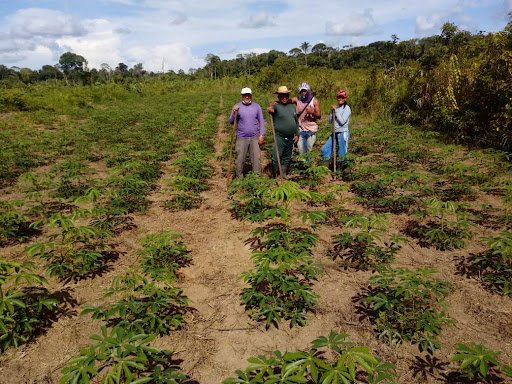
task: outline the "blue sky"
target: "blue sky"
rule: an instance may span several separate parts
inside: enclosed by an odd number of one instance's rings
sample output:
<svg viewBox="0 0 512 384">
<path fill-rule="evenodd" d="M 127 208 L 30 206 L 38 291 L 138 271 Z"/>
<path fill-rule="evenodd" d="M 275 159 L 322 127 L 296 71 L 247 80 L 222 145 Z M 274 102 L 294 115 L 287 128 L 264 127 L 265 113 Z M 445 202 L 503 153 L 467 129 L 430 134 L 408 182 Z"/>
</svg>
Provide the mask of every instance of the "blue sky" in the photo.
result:
<svg viewBox="0 0 512 384">
<path fill-rule="evenodd" d="M 278 1 L 198 0 L 0 0 L 0 65 L 39 69 L 46 64 L 55 65 L 62 53 L 69 51 L 82 55 L 88 60 L 89 68 L 99 68 L 103 63 L 115 68 L 121 61 L 130 67 L 141 62 L 145 69 L 155 71 L 197 68 L 204 66 L 206 54 L 212 53 L 224 59 L 233 58 L 240 54 L 267 52 L 272 49 L 287 52 L 307 41 L 312 46 L 320 42 L 336 48 L 348 45 L 357 46 L 381 40 L 389 40 L 394 33 L 401 41 L 439 34 L 442 24 L 448 21 L 471 33 L 501 31 L 508 21 L 507 13 L 512 12 L 512 0 L 383 0 L 379 1 L 363 0 L 284 0 Z"/>
</svg>

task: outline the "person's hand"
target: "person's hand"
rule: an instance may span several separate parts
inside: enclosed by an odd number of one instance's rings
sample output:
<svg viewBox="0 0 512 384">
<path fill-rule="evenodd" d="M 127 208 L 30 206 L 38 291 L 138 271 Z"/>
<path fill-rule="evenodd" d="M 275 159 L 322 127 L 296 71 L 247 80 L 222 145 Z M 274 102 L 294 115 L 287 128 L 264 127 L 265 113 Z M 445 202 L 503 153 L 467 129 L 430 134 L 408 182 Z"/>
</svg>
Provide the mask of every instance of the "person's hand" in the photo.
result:
<svg viewBox="0 0 512 384">
<path fill-rule="evenodd" d="M 258 144 L 261 145 L 264 143 L 264 136 L 260 135 L 258 139 Z"/>
<path fill-rule="evenodd" d="M 234 105 L 232 109 L 233 112 L 237 112 L 240 108 L 240 106 L 238 105 Z"/>
<path fill-rule="evenodd" d="M 332 110 L 334 113 L 336 109 L 336 105 L 332 105 Z"/>
<path fill-rule="evenodd" d="M 267 109 L 267 111 L 268 113 L 273 114 L 274 112 L 274 107 L 276 104 L 276 102 L 274 101 L 270 103 Z"/>
<path fill-rule="evenodd" d="M 293 141 L 295 145 L 296 143 L 297 145 L 299 138 L 299 136 L 298 135 L 294 135 Z"/>
</svg>

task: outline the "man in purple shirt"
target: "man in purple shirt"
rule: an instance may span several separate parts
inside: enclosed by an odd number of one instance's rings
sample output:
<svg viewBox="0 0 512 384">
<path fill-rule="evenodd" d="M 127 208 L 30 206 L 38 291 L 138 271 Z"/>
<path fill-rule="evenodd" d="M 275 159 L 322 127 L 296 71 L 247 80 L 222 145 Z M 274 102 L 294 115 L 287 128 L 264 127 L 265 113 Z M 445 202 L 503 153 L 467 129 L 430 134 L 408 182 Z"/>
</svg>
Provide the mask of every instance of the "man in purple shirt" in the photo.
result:
<svg viewBox="0 0 512 384">
<path fill-rule="evenodd" d="M 260 173 L 260 149 L 259 145 L 263 144 L 265 131 L 263 114 L 260 105 L 252 101 L 252 92 L 250 88 L 243 88 L 241 91 L 242 100 L 233 106 L 229 120 L 230 124 L 234 124 L 236 115 L 237 124 L 235 149 L 236 153 L 236 178 L 243 178 L 243 169 L 247 153 L 249 151 L 252 167 L 252 172 Z"/>
</svg>

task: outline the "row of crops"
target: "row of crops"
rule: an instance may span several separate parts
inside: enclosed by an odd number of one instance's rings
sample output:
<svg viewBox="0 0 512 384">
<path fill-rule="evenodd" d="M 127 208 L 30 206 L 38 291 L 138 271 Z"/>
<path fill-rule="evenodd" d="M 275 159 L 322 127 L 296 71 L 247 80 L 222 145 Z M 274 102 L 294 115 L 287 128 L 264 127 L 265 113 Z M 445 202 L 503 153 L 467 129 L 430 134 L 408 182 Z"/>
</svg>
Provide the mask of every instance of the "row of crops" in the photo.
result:
<svg viewBox="0 0 512 384">
<path fill-rule="evenodd" d="M 14 116 L 14 121 L 6 120 L 4 134 L 11 152 L 7 162 L 20 165 L 23 160 L 16 156 L 41 153 L 38 161 L 17 177 L 3 179 L 6 194 L 0 205 L 0 246 L 7 247 L 23 246 L 19 261 L 0 258 L 0 347 L 3 352 L 32 341 L 78 305 L 66 285 L 96 278 L 112 270 L 122 255 L 116 247 L 114 237 L 135 228 L 134 214 L 142 214 L 150 208 L 149 195 L 156 190 L 164 162 L 171 164 L 165 187 L 170 198 L 161 205 L 166 210 L 189 209 L 201 202 L 200 192 L 207 188 L 207 179 L 212 173 L 210 162 L 219 111 L 219 102 L 199 95 L 173 96 L 115 101 L 107 109 L 98 107 L 91 110 L 87 116 L 73 116 L 74 126 L 47 127 L 56 122 L 49 112 L 44 129 L 36 130 L 31 137 L 19 136 L 12 128 L 24 117 Z M 172 351 L 153 347 L 154 339 L 184 327 L 184 314 L 191 310 L 188 299 L 176 284 L 178 270 L 190 264 L 192 257 L 176 231 L 164 230 L 141 237 L 135 260 L 126 272 L 113 277 L 110 287 L 104 291 L 104 305 L 83 304 L 80 313 L 98 321 L 98 334 L 92 336 L 90 346 L 84 348 L 62 368 L 60 383 L 111 382 L 182 382 L 188 379 L 175 362 Z M 48 289 L 48 278 L 62 287 L 57 290 Z M 20 144 L 29 147 L 26 153 L 15 151 Z M 49 153 L 44 150 L 48 146 L 53 150 Z"/>
<path fill-rule="evenodd" d="M 315 154 L 294 163 L 291 180 L 279 181 L 255 175 L 231 182 L 227 196 L 233 219 L 258 224 L 247 240 L 254 267 L 240 276 L 247 286 L 238 294 L 249 319 L 265 328 L 306 326 L 320 303 L 315 287 L 322 284 L 323 260 L 334 261 L 340 270 L 370 274 L 367 286 L 353 299 L 354 309 L 369 326 L 376 339 L 389 345 L 417 344 L 419 351 L 435 357 L 443 347 L 440 333 L 454 325 L 446 310 L 446 300 L 457 288 L 453 282 L 439 278 L 434 268 L 404 268 L 396 261 L 406 244 L 432 249 L 442 255 L 458 249 L 463 256 L 452 262 L 459 275 L 478 281 L 482 289 L 503 297 L 512 296 L 512 184 L 510 165 L 500 152 L 465 151 L 458 147 L 441 145 L 436 137 L 401 126 L 378 122 L 355 130 L 348 167 L 335 176 L 316 161 Z M 100 105 L 88 104 L 65 116 L 46 111 L 8 116 L 1 120 L 5 148 L 2 184 L 5 197 L 0 200 L 0 247 L 16 250 L 11 258 L 0 258 L 0 346 L 3 352 L 33 340 L 78 305 L 65 285 L 98 278 L 112 271 L 122 256 L 113 239 L 136 226 L 134 215 L 143 215 L 152 206 L 149 197 L 164 182 L 167 197 L 161 207 L 173 212 L 200 207 L 211 176 L 218 115 L 226 114 L 217 97 L 195 93 L 148 95 L 140 94 Z M 128 270 L 113 277 L 100 305 L 84 304 L 79 310 L 99 323 L 90 345 L 84 348 L 61 369 L 61 382 L 169 383 L 193 380 L 182 372 L 173 351 L 154 347 L 156 339 L 186 327 L 185 318 L 193 306 L 179 287 L 176 275 L 194 259 L 177 232 L 166 230 L 144 235 Z M 346 332 L 329 332 L 311 341 L 309 349 L 250 357 L 248 366 L 239 370 L 226 383 L 302 382 L 327 383 L 383 383 L 400 381 L 394 365 L 379 356 L 379 352 L 352 342 Z M 483 345 L 461 341 L 451 355 L 450 379 L 504 382 L 512 376 L 512 368 L 497 351 Z M 336 232 L 330 239 L 325 254 L 316 253 L 323 229 Z M 479 252 L 464 253 L 469 244 Z M 163 165 L 169 170 L 162 179 Z"/>
<path fill-rule="evenodd" d="M 372 326 L 376 338 L 390 345 L 416 344 L 420 352 L 434 357 L 443 346 L 438 337 L 441 331 L 454 325 L 446 310 L 446 299 L 456 288 L 452 283 L 437 277 L 435 268 L 409 269 L 393 265 L 404 244 L 410 244 L 443 252 L 464 249 L 470 244 L 479 243 L 481 251 L 457 259 L 455 268 L 461 275 L 479 280 L 482 288 L 501 296 L 512 296 L 512 188 L 511 167 L 500 152 L 463 151 L 460 147 L 439 145 L 435 137 L 415 132 L 411 129 L 378 122 L 355 133 L 348 168 L 333 175 L 311 155 L 294 163 L 292 181 L 275 181 L 253 175 L 233 182 L 230 189 L 232 215 L 236 219 L 262 223 L 247 241 L 253 251 L 254 269 L 243 273 L 242 278 L 251 286 L 240 293 L 249 316 L 268 327 L 281 325 L 286 320 L 290 326 L 305 325 L 319 298 L 314 291 L 314 281 L 321 285 L 322 257 L 333 259 L 342 270 L 373 272 L 366 288 L 353 298 L 356 312 Z M 367 348 L 354 345 L 345 333 L 332 332 L 315 340 L 308 351 L 276 352 L 272 355 L 249 358 L 249 366 L 224 383 L 303 382 L 366 382 L 371 383 L 394 382 L 397 378 L 393 365 L 382 361 Z M 445 375 L 448 381 L 480 380 L 486 382 L 503 382 L 512 377 L 511 366 L 499 359 L 500 353 L 481 344 L 459 342 L 451 358 L 453 370 Z M 332 237 L 328 251 L 320 258 L 312 256 L 320 232 L 327 227 L 340 229 Z M 390 230 L 390 221 L 402 217 L 399 231 Z M 343 182 L 331 182 L 333 176 Z M 494 204 L 481 202 L 494 200 Z"/>
</svg>

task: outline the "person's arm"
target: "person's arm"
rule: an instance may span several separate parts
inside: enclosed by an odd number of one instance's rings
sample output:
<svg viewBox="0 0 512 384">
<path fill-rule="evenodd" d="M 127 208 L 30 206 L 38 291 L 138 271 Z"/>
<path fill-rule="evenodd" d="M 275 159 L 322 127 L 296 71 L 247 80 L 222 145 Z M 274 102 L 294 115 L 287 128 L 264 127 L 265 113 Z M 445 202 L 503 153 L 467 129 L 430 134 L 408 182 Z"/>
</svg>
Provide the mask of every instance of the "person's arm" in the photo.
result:
<svg viewBox="0 0 512 384">
<path fill-rule="evenodd" d="M 235 104 L 232 108 L 231 113 L 229 118 L 229 122 L 230 124 L 234 124 L 235 118 L 235 112 L 239 113 L 238 112 L 240 107 L 238 104 Z"/>
<path fill-rule="evenodd" d="M 263 113 L 261 107 L 258 107 L 258 112 L 257 116 L 259 124 L 259 135 L 258 142 L 260 145 L 263 144 L 264 140 L 265 129 L 264 122 L 264 118 Z"/>
<path fill-rule="evenodd" d="M 340 127 L 344 126 L 349 120 L 351 114 L 350 107 L 346 106 L 347 107 L 341 107 L 337 109 L 336 114 L 336 120 L 338 123 Z"/>
<path fill-rule="evenodd" d="M 337 106 L 333 105 L 331 107 L 331 113 L 329 113 L 328 120 L 328 122 L 332 124 L 333 122 L 333 116 L 335 116 L 336 112 L 336 107 Z"/>
<path fill-rule="evenodd" d="M 314 109 L 314 110 L 312 114 L 315 119 L 320 119 L 321 117 L 321 112 L 318 100 L 315 97 L 313 105 Z"/>
<path fill-rule="evenodd" d="M 272 113 L 273 115 L 275 110 L 274 108 L 276 104 L 276 101 L 274 101 L 270 103 L 267 109 L 267 112 L 272 115 Z"/>
<path fill-rule="evenodd" d="M 296 113 L 294 113 L 294 118 L 296 125 L 296 130 L 294 138 L 294 142 L 297 142 L 300 134 L 300 128 L 299 121 L 298 117 Z"/>
</svg>

